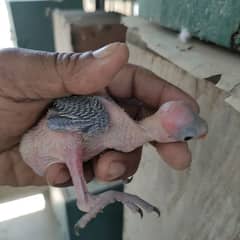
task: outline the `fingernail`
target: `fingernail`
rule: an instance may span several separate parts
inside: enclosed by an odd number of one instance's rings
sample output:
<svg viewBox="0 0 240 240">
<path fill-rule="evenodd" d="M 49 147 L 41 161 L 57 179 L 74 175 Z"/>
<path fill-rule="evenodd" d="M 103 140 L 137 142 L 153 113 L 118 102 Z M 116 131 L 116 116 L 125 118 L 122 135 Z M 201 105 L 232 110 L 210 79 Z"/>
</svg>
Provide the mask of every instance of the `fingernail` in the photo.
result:
<svg viewBox="0 0 240 240">
<path fill-rule="evenodd" d="M 47 177 L 47 181 L 50 185 L 59 186 L 57 185 L 62 185 L 71 181 L 71 178 L 69 174 L 68 169 L 67 171 L 64 167 L 63 169 L 60 169 L 57 174 L 55 178 L 51 177 L 54 179 L 48 179 L 48 175 Z"/>
<path fill-rule="evenodd" d="M 65 182 L 57 184 L 54 184 L 55 187 L 66 187 L 74 185 L 73 184 L 71 177 L 70 179 Z"/>
<path fill-rule="evenodd" d="M 105 46 L 101 48 L 94 51 L 93 53 L 94 57 L 99 58 L 104 58 L 109 56 L 116 51 L 116 48 L 122 43 L 118 42 L 114 42 L 116 43 L 112 43 Z"/>
<path fill-rule="evenodd" d="M 126 167 L 121 163 L 117 162 L 113 163 L 112 163 L 109 168 L 108 171 L 108 178 L 109 180 L 113 180 L 119 178 L 124 175 L 125 171 L 126 171 Z"/>
<path fill-rule="evenodd" d="M 55 184 L 63 184 L 67 182 L 71 181 L 71 176 L 70 178 L 69 172 L 68 170 L 64 168 L 64 169 L 61 170 L 58 176 L 58 181 L 55 182 Z"/>
</svg>

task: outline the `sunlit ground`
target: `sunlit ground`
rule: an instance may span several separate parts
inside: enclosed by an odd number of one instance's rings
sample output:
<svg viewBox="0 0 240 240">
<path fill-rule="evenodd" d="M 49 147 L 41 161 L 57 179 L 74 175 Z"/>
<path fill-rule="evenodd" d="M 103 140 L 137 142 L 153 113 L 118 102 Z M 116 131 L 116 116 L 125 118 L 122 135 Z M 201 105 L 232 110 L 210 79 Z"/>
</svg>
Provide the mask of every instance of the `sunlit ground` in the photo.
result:
<svg viewBox="0 0 240 240">
<path fill-rule="evenodd" d="M 45 200 L 43 194 L 38 194 L 23 198 L 21 198 L 16 200 L 10 201 L 3 203 L 0 204 L 0 222 L 6 221 L 12 219 L 23 216 L 40 211 L 45 209 Z"/>
<path fill-rule="evenodd" d="M 12 39 L 11 32 L 10 22 L 8 17 L 8 13 L 7 9 L 6 2 L 2 0 L 0 0 L 0 48 L 13 47 L 14 45 L 14 43 Z"/>
</svg>

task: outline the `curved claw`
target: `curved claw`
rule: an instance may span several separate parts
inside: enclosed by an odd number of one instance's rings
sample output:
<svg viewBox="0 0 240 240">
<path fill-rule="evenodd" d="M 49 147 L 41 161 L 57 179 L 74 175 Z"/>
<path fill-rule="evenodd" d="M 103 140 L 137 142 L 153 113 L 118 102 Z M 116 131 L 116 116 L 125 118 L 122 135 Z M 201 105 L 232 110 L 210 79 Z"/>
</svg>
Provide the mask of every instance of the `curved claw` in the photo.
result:
<svg viewBox="0 0 240 240">
<path fill-rule="evenodd" d="M 159 218 L 161 215 L 161 214 L 160 210 L 156 207 L 154 207 L 153 209 L 153 213 L 154 211 L 158 216 Z"/>
<path fill-rule="evenodd" d="M 76 236 L 80 236 L 80 232 L 81 228 L 77 225 L 79 224 L 75 224 L 74 227 L 74 232 Z"/>
<path fill-rule="evenodd" d="M 142 219 L 143 217 L 143 212 L 141 208 L 138 208 L 137 211 L 139 214 Z"/>
</svg>

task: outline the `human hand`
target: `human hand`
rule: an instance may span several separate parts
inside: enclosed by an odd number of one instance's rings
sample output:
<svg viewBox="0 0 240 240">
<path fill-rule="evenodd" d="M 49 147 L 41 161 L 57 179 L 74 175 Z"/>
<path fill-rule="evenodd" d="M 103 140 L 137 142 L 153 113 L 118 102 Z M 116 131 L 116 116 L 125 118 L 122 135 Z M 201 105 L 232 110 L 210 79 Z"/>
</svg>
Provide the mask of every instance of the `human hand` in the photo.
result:
<svg viewBox="0 0 240 240">
<path fill-rule="evenodd" d="M 133 65 L 127 64 L 128 58 L 128 50 L 125 44 L 116 43 L 102 49 L 91 53 L 73 53 L 68 54 L 60 53 L 51 53 L 18 49 L 7 49 L 0 51 L 0 115 L 1 119 L 0 130 L 0 185 L 7 185 L 21 186 L 30 185 L 42 185 L 48 183 L 52 185 L 63 186 L 71 184 L 70 176 L 67 168 L 61 164 L 55 164 L 49 167 L 44 177 L 38 176 L 22 161 L 18 148 L 22 135 L 37 122 L 53 98 L 74 94 L 92 94 L 101 91 L 106 87 L 108 93 L 117 98 L 125 98 L 134 97 L 143 102 L 150 108 L 155 108 L 168 100 L 184 100 L 190 103 L 197 112 L 198 107 L 195 101 L 180 90 L 160 79 L 149 71 Z M 85 176 L 88 181 L 95 176 L 102 180 L 113 180 L 119 178 L 126 178 L 135 172 L 140 160 L 141 148 L 129 153 L 121 153 L 113 151 L 105 152 L 95 159 L 86 163 L 85 167 Z M 177 169 L 183 169 L 189 166 L 191 160 L 191 156 L 186 143 L 173 143 L 169 144 L 154 144 L 157 149 L 168 164 Z M 116 167 L 110 168 L 114 162 Z"/>
</svg>

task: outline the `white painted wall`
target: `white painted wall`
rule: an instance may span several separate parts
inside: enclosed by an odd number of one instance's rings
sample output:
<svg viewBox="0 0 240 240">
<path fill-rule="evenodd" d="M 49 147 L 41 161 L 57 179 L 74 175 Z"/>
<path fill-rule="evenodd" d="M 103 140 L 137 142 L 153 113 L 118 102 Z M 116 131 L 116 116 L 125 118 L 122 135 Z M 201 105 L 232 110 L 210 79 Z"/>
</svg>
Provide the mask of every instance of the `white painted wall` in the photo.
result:
<svg viewBox="0 0 240 240">
<path fill-rule="evenodd" d="M 1 0 L 0 1 L 0 49 L 3 48 L 9 47 L 13 47 L 14 45 L 14 43 L 12 39 L 11 27 L 8 13 L 7 9 L 7 5 L 5 1 Z"/>
</svg>

